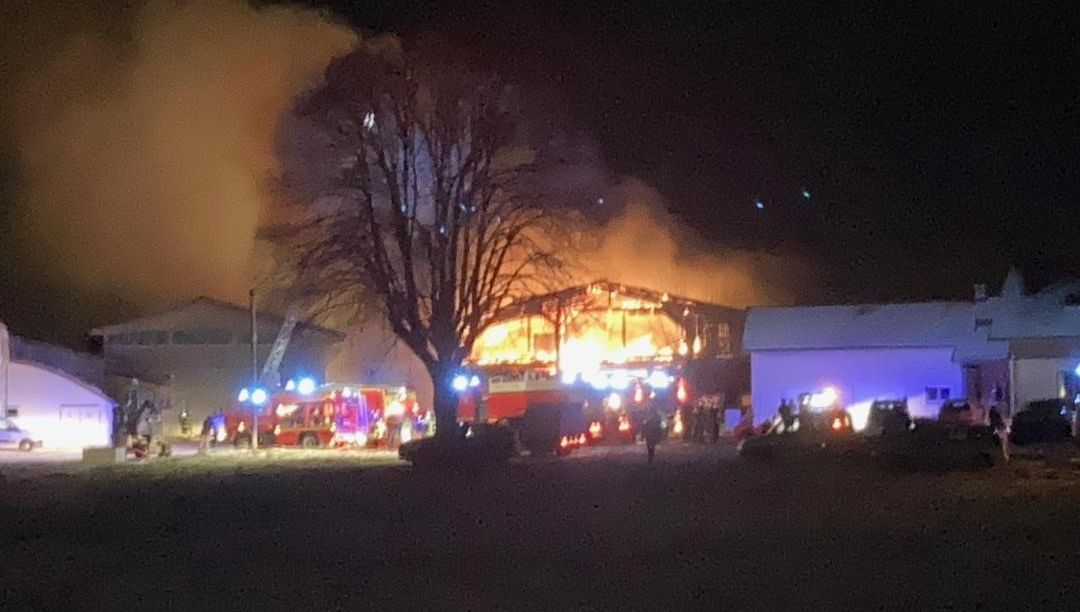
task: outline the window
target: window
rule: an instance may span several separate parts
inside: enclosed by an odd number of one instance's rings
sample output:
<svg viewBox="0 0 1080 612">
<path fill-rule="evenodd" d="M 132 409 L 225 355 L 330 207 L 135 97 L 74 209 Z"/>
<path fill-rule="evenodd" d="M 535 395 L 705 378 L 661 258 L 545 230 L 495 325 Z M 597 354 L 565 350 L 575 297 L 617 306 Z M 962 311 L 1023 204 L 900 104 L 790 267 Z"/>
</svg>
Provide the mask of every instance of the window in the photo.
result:
<svg viewBox="0 0 1080 612">
<path fill-rule="evenodd" d="M 162 345 L 167 343 L 168 339 L 168 333 L 164 331 L 152 330 L 148 330 L 109 335 L 106 343 L 116 345 L 132 345 L 143 346 Z"/>
<path fill-rule="evenodd" d="M 210 328 L 203 328 L 199 329 L 195 329 L 175 331 L 172 335 L 172 342 L 177 345 L 224 345 L 231 344 L 233 340 L 233 335 L 230 330 Z"/>
<path fill-rule="evenodd" d="M 948 401 L 951 397 L 951 391 L 950 387 L 943 387 L 936 386 L 932 387 L 926 387 L 925 392 L 927 401 Z"/>
<path fill-rule="evenodd" d="M 717 345 L 716 350 L 720 353 L 731 353 L 731 338 L 729 323 L 722 322 L 717 324 L 716 329 Z"/>
<path fill-rule="evenodd" d="M 6 417 L 13 418 L 17 418 L 19 415 L 19 411 L 17 406 L 13 407 L 9 405 L 6 411 Z"/>
</svg>

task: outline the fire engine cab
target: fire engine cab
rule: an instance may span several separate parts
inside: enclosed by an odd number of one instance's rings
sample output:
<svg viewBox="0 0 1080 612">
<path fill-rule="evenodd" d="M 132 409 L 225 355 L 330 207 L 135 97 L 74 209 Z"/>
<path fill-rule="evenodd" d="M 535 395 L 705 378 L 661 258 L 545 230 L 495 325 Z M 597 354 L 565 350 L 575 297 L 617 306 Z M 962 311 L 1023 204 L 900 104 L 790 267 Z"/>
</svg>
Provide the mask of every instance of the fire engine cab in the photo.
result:
<svg viewBox="0 0 1080 612">
<path fill-rule="evenodd" d="M 459 396 L 458 417 L 463 421 L 475 423 L 501 423 L 515 430 L 524 446 L 534 453 L 558 452 L 563 455 L 588 442 L 582 409 L 588 398 L 580 389 L 562 384 L 555 375 L 552 368 L 544 366 L 530 367 L 505 366 L 476 369 L 456 377 L 453 385 Z"/>
</svg>

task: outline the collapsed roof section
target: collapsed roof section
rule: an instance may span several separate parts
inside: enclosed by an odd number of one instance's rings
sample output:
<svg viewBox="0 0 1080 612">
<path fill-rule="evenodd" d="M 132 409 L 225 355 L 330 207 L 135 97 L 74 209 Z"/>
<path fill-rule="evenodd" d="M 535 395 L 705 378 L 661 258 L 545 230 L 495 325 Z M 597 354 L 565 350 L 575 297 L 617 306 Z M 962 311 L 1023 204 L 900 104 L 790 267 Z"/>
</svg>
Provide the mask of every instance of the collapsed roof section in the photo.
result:
<svg viewBox="0 0 1080 612">
<path fill-rule="evenodd" d="M 530 315 L 540 315 L 552 313 L 558 308 L 568 309 L 601 310 L 613 309 L 626 310 L 660 310 L 675 319 L 696 316 L 718 319 L 745 317 L 745 310 L 685 298 L 651 290 L 603 280 L 599 280 L 588 284 L 574 286 L 556 292 L 536 296 L 519 302 L 506 309 L 504 319 Z"/>
<path fill-rule="evenodd" d="M 584 370 L 610 364 L 677 362 L 700 357 L 730 357 L 741 352 L 741 340 L 745 314 L 743 310 L 693 300 L 657 291 L 605 281 L 596 281 L 523 300 L 505 310 L 503 316 L 482 333 L 474 346 L 471 361 L 481 365 L 508 364 L 549 364 L 562 371 Z"/>
</svg>

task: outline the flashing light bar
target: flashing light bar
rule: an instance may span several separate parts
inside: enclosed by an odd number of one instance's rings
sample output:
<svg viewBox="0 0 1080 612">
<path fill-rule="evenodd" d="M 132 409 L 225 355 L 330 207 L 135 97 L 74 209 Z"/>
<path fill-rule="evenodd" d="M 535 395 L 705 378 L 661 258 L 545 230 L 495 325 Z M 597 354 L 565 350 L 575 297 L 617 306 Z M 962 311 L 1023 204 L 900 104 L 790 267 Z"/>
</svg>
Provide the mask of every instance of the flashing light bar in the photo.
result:
<svg viewBox="0 0 1080 612">
<path fill-rule="evenodd" d="M 309 377 L 304 377 L 296 384 L 296 388 L 299 393 L 303 395 L 309 395 L 315 392 L 316 388 L 316 383 L 314 379 Z"/>
<path fill-rule="evenodd" d="M 809 399 L 809 406 L 812 408 L 820 409 L 832 407 L 838 401 L 838 394 L 835 388 L 831 387 L 827 387 L 820 392 L 812 394 Z"/>
<path fill-rule="evenodd" d="M 654 370 L 648 377 L 647 382 L 653 389 L 665 389 L 669 387 L 672 381 L 672 377 L 666 372 L 662 370 Z"/>
<path fill-rule="evenodd" d="M 453 390 L 459 392 L 463 392 L 467 390 L 469 386 L 469 378 L 464 375 L 460 374 L 452 378 L 451 386 Z"/>
<path fill-rule="evenodd" d="M 257 388 L 250 393 L 251 402 L 255 405 L 258 406 L 265 404 L 268 398 L 267 390 L 261 388 Z"/>
</svg>

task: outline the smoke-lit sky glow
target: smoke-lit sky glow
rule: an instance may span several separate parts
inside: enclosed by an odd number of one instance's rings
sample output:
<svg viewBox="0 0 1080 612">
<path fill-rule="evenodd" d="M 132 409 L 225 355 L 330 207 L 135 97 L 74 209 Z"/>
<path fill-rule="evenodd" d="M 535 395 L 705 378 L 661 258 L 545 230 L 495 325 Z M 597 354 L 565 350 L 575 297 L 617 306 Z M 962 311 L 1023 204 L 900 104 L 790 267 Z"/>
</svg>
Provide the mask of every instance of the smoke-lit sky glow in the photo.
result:
<svg viewBox="0 0 1080 612">
<path fill-rule="evenodd" d="M 662 3 L 611 8 L 605 3 L 564 8 L 448 8 L 442 3 L 407 1 L 362 3 L 335 0 L 257 10 L 238 1 L 48 3 L 13 0 L 0 5 L 0 254 L 0 316 L 18 332 L 68 341 L 90 326 L 164 301 L 203 293 L 240 300 L 255 271 L 252 241 L 277 165 L 272 137 L 291 98 L 316 79 L 330 58 L 350 46 L 356 35 L 347 27 L 450 39 L 470 62 L 505 73 L 533 95 L 541 118 L 583 136 L 581 185 L 595 181 L 601 206 L 626 207 L 601 231 L 595 266 L 618 279 L 732 304 L 966 297 L 973 282 L 996 283 L 1013 261 L 1037 284 L 1080 273 L 1073 238 L 1061 235 L 1076 216 L 1080 189 L 1075 169 L 1080 129 L 1072 68 L 1080 48 L 1067 26 L 1079 17 L 1077 7 L 995 9 L 980 3 L 879 8 L 814 4 L 784 12 L 753 3 L 672 10 Z"/>
<path fill-rule="evenodd" d="M 15 198 L 23 213 L 19 228 L 25 241 L 34 243 L 32 256 L 48 269 L 64 271 L 83 285 L 107 285 L 127 291 L 139 302 L 183 298 L 204 293 L 235 300 L 245 297 L 253 268 L 250 256 L 266 195 L 266 184 L 277 168 L 270 137 L 290 99 L 319 77 L 328 59 L 352 45 L 354 34 L 309 12 L 280 9 L 258 12 L 237 2 L 196 1 L 176 3 L 154 0 L 134 11 L 116 11 L 108 17 L 121 34 L 79 29 L 40 57 L 31 69 L 15 74 L 3 103 L 13 119 L 5 131 L 16 152 L 18 186 Z"/>
</svg>

